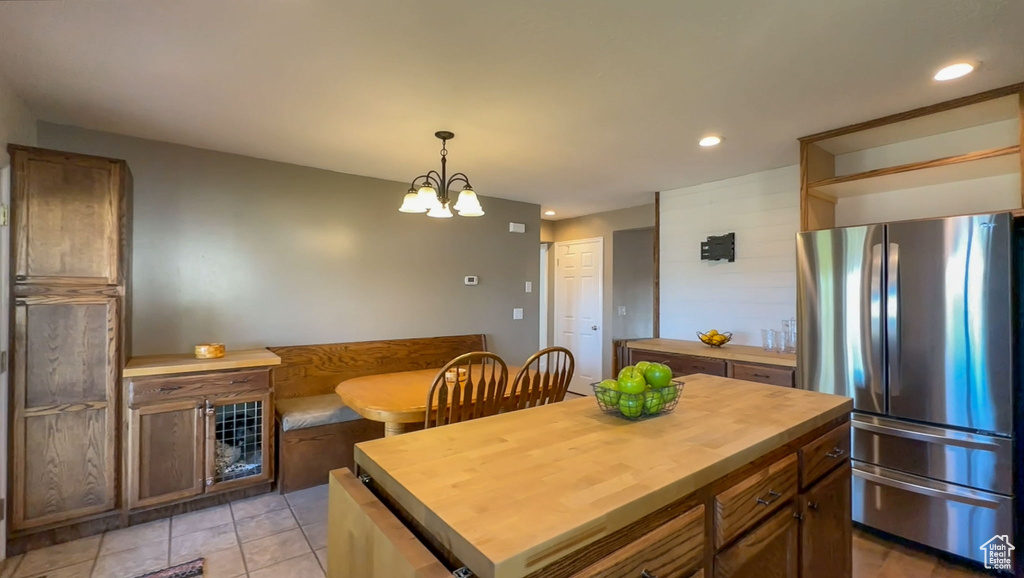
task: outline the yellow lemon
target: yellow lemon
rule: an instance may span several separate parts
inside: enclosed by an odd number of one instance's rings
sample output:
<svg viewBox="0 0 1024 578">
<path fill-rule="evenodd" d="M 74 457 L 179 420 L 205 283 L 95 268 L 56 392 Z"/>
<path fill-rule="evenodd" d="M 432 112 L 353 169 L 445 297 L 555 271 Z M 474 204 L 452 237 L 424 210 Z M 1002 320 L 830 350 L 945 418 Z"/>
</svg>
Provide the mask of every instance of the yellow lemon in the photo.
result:
<svg viewBox="0 0 1024 578">
<path fill-rule="evenodd" d="M 711 330 L 706 333 L 710 336 L 714 336 L 718 335 L 718 331 L 714 329 Z"/>
</svg>

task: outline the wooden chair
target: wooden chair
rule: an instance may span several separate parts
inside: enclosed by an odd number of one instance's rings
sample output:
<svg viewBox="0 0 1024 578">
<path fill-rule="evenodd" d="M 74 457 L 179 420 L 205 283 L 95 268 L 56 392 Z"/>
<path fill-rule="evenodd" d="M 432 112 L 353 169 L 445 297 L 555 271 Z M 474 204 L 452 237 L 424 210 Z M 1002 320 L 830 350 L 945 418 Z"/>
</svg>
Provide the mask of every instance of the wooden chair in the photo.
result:
<svg viewBox="0 0 1024 578">
<path fill-rule="evenodd" d="M 456 357 L 443 367 L 435 378 L 427 397 L 427 413 L 424 428 L 429 428 L 492 415 L 499 413 L 507 385 L 508 371 L 506 364 L 501 358 L 491 353 L 482 351 L 469 353 Z"/>
<path fill-rule="evenodd" d="M 574 357 L 568 349 L 561 347 L 550 347 L 533 354 L 524 364 L 512 383 L 510 395 L 503 409 L 510 411 L 562 401 L 566 394 L 574 372 Z"/>
</svg>

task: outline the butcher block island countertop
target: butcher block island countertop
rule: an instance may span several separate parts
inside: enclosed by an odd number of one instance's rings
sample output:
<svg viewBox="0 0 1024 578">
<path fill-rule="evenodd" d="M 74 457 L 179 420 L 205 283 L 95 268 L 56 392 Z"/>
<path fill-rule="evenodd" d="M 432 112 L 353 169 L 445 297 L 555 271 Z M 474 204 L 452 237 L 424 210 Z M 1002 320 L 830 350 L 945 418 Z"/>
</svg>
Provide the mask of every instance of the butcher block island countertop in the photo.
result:
<svg viewBox="0 0 1024 578">
<path fill-rule="evenodd" d="M 853 404 L 849 398 L 705 375 L 688 376 L 675 411 L 651 419 L 633 422 L 600 412 L 594 399 L 588 397 L 358 444 L 354 450 L 358 473 L 369 476 L 365 483 L 429 543 L 434 554 L 446 559 L 449 575 L 453 564 L 465 565 L 478 577 L 575 576 L 570 558 L 589 558 L 580 552 L 614 549 L 622 539 L 613 537 L 636 532 L 641 519 L 654 519 L 673 508 L 703 505 L 702 489 L 731 481 L 730 475 L 751 476 L 750 467 L 766 468 L 765 460 L 781 460 L 792 466 L 792 485 L 796 484 L 796 445 L 815 441 L 822 433 L 845 427 Z M 351 550 L 366 547 L 346 543 L 354 530 L 345 530 L 340 512 L 343 488 L 357 485 L 348 470 L 336 470 L 331 477 L 329 548 L 329 577 L 354 576 L 355 570 L 369 576 L 441 576 L 423 568 L 407 574 L 365 559 L 360 562 Z M 711 569 L 709 554 L 696 571 Z M 369 502 L 368 493 L 351 502 Z M 701 516 L 698 531 L 703 535 L 705 525 Z"/>
<path fill-rule="evenodd" d="M 767 351 L 760 347 L 743 345 L 727 344 L 721 347 L 711 347 L 698 341 L 692 341 L 656 338 L 628 341 L 626 346 L 632 349 L 706 357 L 731 361 L 737 361 L 791 367 L 797 367 L 796 354 L 788 353 L 778 353 Z"/>
</svg>

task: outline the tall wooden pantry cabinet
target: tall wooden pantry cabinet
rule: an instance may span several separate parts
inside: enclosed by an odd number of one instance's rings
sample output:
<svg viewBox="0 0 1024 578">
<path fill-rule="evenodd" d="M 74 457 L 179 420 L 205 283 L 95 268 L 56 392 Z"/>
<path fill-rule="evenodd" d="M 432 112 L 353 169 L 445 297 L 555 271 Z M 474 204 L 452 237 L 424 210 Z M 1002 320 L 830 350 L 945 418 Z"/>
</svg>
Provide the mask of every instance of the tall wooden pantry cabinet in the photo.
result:
<svg viewBox="0 0 1024 578">
<path fill-rule="evenodd" d="M 12 161 L 11 240 L 12 265 L 11 390 L 11 448 L 9 505 L 10 527 L 14 536 L 115 514 L 119 505 L 118 390 L 125 361 L 129 356 L 131 204 L 132 178 L 125 161 L 10 145 Z"/>
</svg>

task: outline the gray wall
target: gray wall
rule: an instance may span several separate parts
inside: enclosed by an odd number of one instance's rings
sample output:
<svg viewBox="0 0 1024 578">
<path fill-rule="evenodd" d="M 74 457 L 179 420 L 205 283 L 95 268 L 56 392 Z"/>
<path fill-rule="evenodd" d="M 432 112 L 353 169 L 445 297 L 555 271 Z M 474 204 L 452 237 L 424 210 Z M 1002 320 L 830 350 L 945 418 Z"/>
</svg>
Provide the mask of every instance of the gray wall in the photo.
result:
<svg viewBox="0 0 1024 578">
<path fill-rule="evenodd" d="M 653 336 L 654 298 L 654 228 L 619 231 L 613 233 L 613 286 L 611 295 L 614 311 L 613 332 L 615 338 L 647 338 Z M 625 307 L 625 315 L 620 314 L 619 307 Z"/>
<path fill-rule="evenodd" d="M 221 341 L 234 348 L 472 333 L 487 333 L 490 348 L 515 364 L 538 349 L 538 294 L 524 292 L 524 281 L 539 281 L 539 205 L 483 197 L 485 217 L 441 220 L 396 211 L 409 185 L 66 126 L 38 123 L 38 143 L 41 147 L 127 159 L 134 176 L 133 302 L 134 355 L 189 351 L 196 342 Z M 508 233 L 509 221 L 526 223 L 527 234 Z M 479 286 L 463 285 L 464 275 L 479 275 Z M 524 320 L 512 321 L 512 307 L 525 308 Z"/>
<path fill-rule="evenodd" d="M 6 78 L 0 75 L 0 167 L 7 166 L 9 158 L 6 145 L 10 143 L 32 146 L 36 144 L 36 121 L 32 114 L 18 95 L 14 92 Z"/>
<path fill-rule="evenodd" d="M 612 340 L 621 336 L 614 335 L 613 296 L 613 278 L 614 232 L 618 231 L 654 227 L 654 202 L 645 205 L 555 221 L 549 226 L 545 227 L 545 241 L 558 242 L 602 237 L 603 241 L 603 305 L 604 375 L 610 375 L 612 364 Z M 548 285 L 549 306 L 548 311 L 548 332 L 549 344 L 554 344 L 554 258 L 549 256 L 548 275 L 551 281 Z"/>
</svg>

